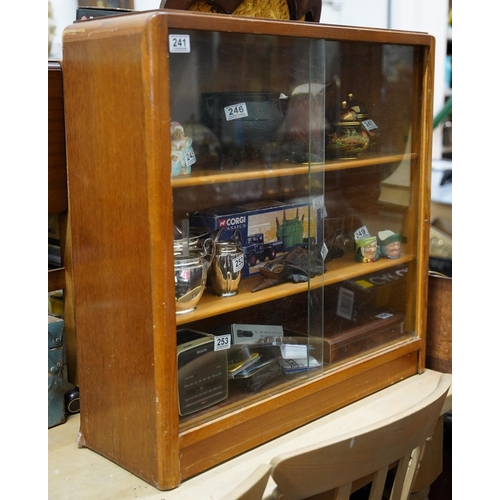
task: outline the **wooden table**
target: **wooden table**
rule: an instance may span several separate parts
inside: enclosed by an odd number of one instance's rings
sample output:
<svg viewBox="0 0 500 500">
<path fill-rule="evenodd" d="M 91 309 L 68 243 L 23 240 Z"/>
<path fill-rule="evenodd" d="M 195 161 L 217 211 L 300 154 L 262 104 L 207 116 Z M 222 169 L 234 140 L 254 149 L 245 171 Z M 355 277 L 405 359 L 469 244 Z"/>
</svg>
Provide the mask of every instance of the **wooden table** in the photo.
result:
<svg viewBox="0 0 500 500">
<path fill-rule="evenodd" d="M 427 369 L 423 374 L 413 376 L 381 391 L 365 398 L 213 468 L 186 481 L 174 490 L 160 491 L 110 461 L 87 449 L 78 447 L 76 443 L 80 420 L 79 415 L 70 416 L 66 423 L 48 430 L 48 496 L 51 500 L 108 499 L 122 500 L 133 499 L 172 500 L 218 500 L 255 469 L 257 465 L 269 462 L 275 455 L 359 428 L 396 413 L 410 406 L 432 391 L 441 373 Z M 452 396 L 451 388 L 441 414 L 451 410 Z M 266 497 L 270 497 L 274 485 L 271 479 L 266 490 Z M 435 478 L 435 466 L 431 464 L 429 475 L 431 483 Z"/>
</svg>

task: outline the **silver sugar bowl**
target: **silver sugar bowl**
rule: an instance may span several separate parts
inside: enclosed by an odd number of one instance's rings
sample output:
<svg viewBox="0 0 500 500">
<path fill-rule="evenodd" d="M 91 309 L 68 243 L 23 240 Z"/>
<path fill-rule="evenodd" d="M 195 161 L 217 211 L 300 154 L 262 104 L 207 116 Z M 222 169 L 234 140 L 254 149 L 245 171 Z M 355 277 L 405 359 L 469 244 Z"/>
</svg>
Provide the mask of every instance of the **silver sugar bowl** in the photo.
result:
<svg viewBox="0 0 500 500">
<path fill-rule="evenodd" d="M 213 242 L 209 238 L 203 241 L 200 248 L 189 248 L 189 252 L 174 251 L 174 274 L 175 284 L 176 314 L 185 314 L 195 310 L 198 303 L 205 289 L 208 272 L 213 260 L 214 254 Z"/>
</svg>

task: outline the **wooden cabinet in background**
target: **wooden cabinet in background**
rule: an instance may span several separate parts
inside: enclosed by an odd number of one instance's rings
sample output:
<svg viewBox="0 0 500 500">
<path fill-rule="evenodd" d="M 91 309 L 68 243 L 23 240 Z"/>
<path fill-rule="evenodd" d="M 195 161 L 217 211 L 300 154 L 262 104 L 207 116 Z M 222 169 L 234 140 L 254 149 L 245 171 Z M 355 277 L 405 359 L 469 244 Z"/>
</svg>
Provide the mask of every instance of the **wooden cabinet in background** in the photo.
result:
<svg viewBox="0 0 500 500">
<path fill-rule="evenodd" d="M 60 61 L 48 61 L 48 210 L 49 242 L 59 246 L 61 266 L 48 269 L 48 293 L 62 290 L 63 302 L 62 314 L 65 320 L 64 333 L 68 380 L 73 384 L 78 385 L 77 374 L 76 336 L 74 323 L 73 294 L 71 275 L 71 241 L 70 220 L 68 208 L 68 195 L 66 161 L 65 129 L 62 67 Z"/>
<path fill-rule="evenodd" d="M 161 489 L 172 489 L 189 477 L 424 369 L 428 257 L 430 148 L 432 125 L 433 38 L 425 34 L 161 10 L 115 16 L 78 23 L 64 30 L 64 77 L 70 211 L 71 215 L 81 410 L 81 443 Z M 301 223 L 308 227 L 307 242 L 326 246 L 325 271 L 301 283 L 288 282 L 253 293 L 263 276 L 242 279 L 236 296 L 218 297 L 208 285 L 194 311 L 177 315 L 174 269 L 174 228 L 198 211 L 250 203 L 298 202 L 310 207 Z M 228 398 L 199 411 L 180 417 L 178 400 L 177 331 L 186 328 L 215 334 L 234 324 L 276 325 L 307 343 L 320 366 L 292 375 L 282 373 L 254 393 L 229 384 Z M 284 119 L 258 143 L 245 140 L 244 115 L 237 116 L 233 128 L 240 133 L 228 141 L 207 117 L 207 98 L 232 95 L 238 112 L 254 113 L 246 97 L 250 93 L 276 95 Z M 366 152 L 353 159 L 333 158 L 327 153 L 337 119 L 336 111 L 350 95 L 363 101 L 379 133 Z M 372 236 L 386 229 L 402 235 L 402 253 L 398 259 L 381 258 L 371 263 L 355 262 L 353 233 L 364 225 Z M 196 159 L 188 175 L 171 175 L 171 122 L 179 122 L 192 140 Z M 381 195 L 381 182 L 399 171 L 405 196 Z M 392 327 L 379 328 L 383 317 L 400 318 Z M 278 216 L 278 226 L 296 214 Z M 324 345 L 333 346 L 324 358 Z M 272 230 L 263 224 L 260 233 Z"/>
</svg>

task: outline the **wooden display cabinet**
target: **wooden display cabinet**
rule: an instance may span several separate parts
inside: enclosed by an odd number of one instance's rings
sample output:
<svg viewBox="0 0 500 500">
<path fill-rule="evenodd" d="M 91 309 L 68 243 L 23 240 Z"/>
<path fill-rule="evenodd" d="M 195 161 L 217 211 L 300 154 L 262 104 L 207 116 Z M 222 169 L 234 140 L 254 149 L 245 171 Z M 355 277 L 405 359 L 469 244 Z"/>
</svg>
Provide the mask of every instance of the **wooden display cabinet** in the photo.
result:
<svg viewBox="0 0 500 500">
<path fill-rule="evenodd" d="M 76 339 L 73 302 L 73 289 L 71 275 L 71 241 L 70 218 L 68 208 L 68 199 L 66 157 L 64 119 L 63 81 L 61 64 L 57 61 L 48 61 L 48 202 L 49 244 L 57 245 L 60 249 L 61 265 L 57 267 L 49 265 L 48 276 L 48 293 L 62 291 L 62 315 L 64 319 L 64 332 L 65 352 L 67 363 L 67 377 L 70 383 L 77 385 L 76 348 Z"/>
<path fill-rule="evenodd" d="M 82 21 L 65 29 L 63 62 L 70 213 L 72 217 L 73 268 L 81 405 L 81 444 L 109 458 L 160 489 L 173 489 L 189 477 L 424 369 L 429 219 L 429 186 L 434 50 L 434 39 L 426 34 L 160 10 Z M 311 205 L 304 222 L 308 228 L 305 240 L 328 248 L 324 273 L 299 283 L 288 282 L 252 293 L 263 277 L 242 278 L 237 296 L 217 297 L 208 284 L 194 312 L 176 315 L 176 288 L 174 278 L 174 228 L 195 213 L 216 207 L 302 199 Z M 180 417 L 178 404 L 177 329 L 186 328 L 217 334 L 234 324 L 277 325 L 311 347 L 319 366 L 291 376 L 282 373 L 253 393 L 229 383 L 228 398 L 199 411 Z M 243 143 L 227 142 L 207 119 L 206 96 L 264 92 L 278 97 L 282 115 L 271 134 L 252 142 L 242 128 Z M 327 146 L 336 123 L 335 111 L 350 94 L 363 101 L 379 132 L 369 149 L 354 159 L 331 158 Z M 355 261 L 353 235 L 363 225 L 374 235 L 387 228 L 404 237 L 401 257 L 362 264 Z M 179 122 L 192 140 L 196 159 L 188 175 L 171 176 L 170 122 Z M 382 180 L 399 178 L 398 189 L 383 191 Z M 380 312 L 392 318 L 393 325 L 380 329 Z M 169 44 L 169 35 L 182 44 Z"/>
</svg>

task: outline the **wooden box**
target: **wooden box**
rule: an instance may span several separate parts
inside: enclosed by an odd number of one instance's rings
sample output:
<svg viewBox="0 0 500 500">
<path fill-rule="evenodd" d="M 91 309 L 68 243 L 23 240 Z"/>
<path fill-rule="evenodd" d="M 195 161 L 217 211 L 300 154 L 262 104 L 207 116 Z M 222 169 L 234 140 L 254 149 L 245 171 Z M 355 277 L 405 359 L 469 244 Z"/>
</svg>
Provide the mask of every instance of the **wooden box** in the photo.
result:
<svg viewBox="0 0 500 500">
<path fill-rule="evenodd" d="M 336 315 L 334 310 L 325 311 L 324 319 L 325 323 L 323 337 L 308 336 L 307 326 L 303 321 L 287 324 L 287 328 L 296 335 L 301 335 L 309 338 L 311 343 L 318 352 L 322 352 L 323 361 L 328 364 L 336 364 L 349 359 L 355 358 L 359 355 L 381 347 L 404 337 L 405 332 L 404 321 L 404 315 L 400 313 L 393 314 L 381 313 L 360 319 L 356 322 L 350 321 Z"/>
<path fill-rule="evenodd" d="M 452 373 L 452 278 L 438 275 L 431 273 L 429 277 L 429 285 L 428 304 L 426 364 L 427 368 L 446 373 Z"/>
<path fill-rule="evenodd" d="M 323 358 L 326 363 L 332 364 L 351 359 L 362 353 L 384 346 L 404 336 L 404 316 L 401 313 L 387 317 L 374 317 L 367 320 L 358 325 L 340 328 L 334 328 L 337 332 L 333 331 L 331 322 L 325 329 L 323 341 Z"/>
</svg>

